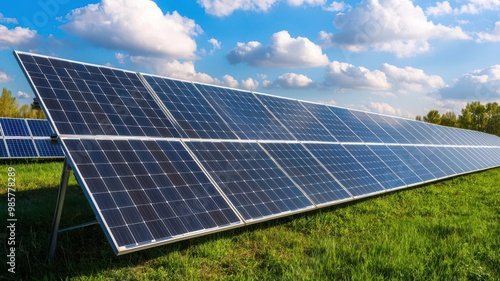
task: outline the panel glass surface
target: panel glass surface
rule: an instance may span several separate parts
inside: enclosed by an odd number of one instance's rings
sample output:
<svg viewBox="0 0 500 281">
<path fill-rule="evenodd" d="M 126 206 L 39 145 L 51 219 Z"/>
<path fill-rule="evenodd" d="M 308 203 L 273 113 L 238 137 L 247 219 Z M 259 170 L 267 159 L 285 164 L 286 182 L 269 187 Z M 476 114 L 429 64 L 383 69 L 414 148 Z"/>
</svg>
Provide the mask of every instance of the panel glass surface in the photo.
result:
<svg viewBox="0 0 500 281">
<path fill-rule="evenodd" d="M 430 161 L 433 165 L 429 166 L 432 168 L 433 166 L 434 168 L 438 167 L 440 171 L 441 171 L 445 174 L 441 174 L 441 176 L 448 176 L 456 174 L 456 171 L 451 167 L 448 159 L 444 156 L 439 154 L 436 147 L 428 147 L 423 146 L 419 147 L 415 148 Z M 434 172 L 434 175 L 438 177 L 440 173 L 438 172 Z M 431 172 L 433 172 L 432 169 Z"/>
<path fill-rule="evenodd" d="M 320 141 L 331 142 L 335 140 L 316 118 L 298 101 L 258 94 L 256 96 L 272 113 L 292 134 L 297 140 L 304 141 Z"/>
<path fill-rule="evenodd" d="M 384 145 L 371 145 L 370 148 L 378 157 L 382 159 L 387 166 L 407 185 L 410 185 L 422 182 L 422 179 L 407 165 L 388 147 Z"/>
<path fill-rule="evenodd" d="M 6 144 L 11 158 L 22 158 L 26 157 L 29 158 L 38 157 L 38 155 L 36 151 L 35 146 L 32 139 L 5 139 Z"/>
<path fill-rule="evenodd" d="M 6 136 L 25 136 L 29 137 L 30 135 L 25 119 L 9 118 L 0 118 L 0 124 L 2 128 L 3 134 Z"/>
<path fill-rule="evenodd" d="M 237 139 L 237 137 L 225 123 L 213 108 L 201 94 L 192 83 L 168 79 L 155 76 L 143 75 L 143 76 L 178 123 L 189 138 L 227 139 Z"/>
<path fill-rule="evenodd" d="M 363 145 L 343 145 L 363 167 L 386 189 L 391 189 L 400 187 L 405 186 L 405 183 L 371 150 L 367 146 Z"/>
<path fill-rule="evenodd" d="M 386 122 L 392 126 L 397 131 L 407 140 L 408 140 L 408 143 L 415 144 L 421 144 L 422 142 L 407 129 L 403 119 L 385 116 L 379 116 Z"/>
<path fill-rule="evenodd" d="M 6 145 L 3 139 L 0 139 L 0 158 L 6 158 L 8 157 L 7 148 L 6 150 Z"/>
<path fill-rule="evenodd" d="M 434 178 L 441 178 L 446 176 L 447 174 L 441 170 L 441 167 L 435 162 L 431 160 L 420 150 L 415 146 L 406 146 L 405 149 L 420 163 L 432 174 Z"/>
<path fill-rule="evenodd" d="M 353 110 L 349 111 L 355 116 L 368 128 L 384 143 L 397 143 L 397 141 L 391 136 L 380 126 L 371 118 L 370 119 L 370 115 L 364 112 L 357 111 Z"/>
<path fill-rule="evenodd" d="M 447 149 L 453 153 L 456 158 L 464 165 L 465 171 L 473 171 L 478 169 L 478 167 L 472 162 L 471 161 L 468 156 L 463 154 L 460 150 L 460 148 L 454 147 L 447 147 Z"/>
<path fill-rule="evenodd" d="M 267 110 L 252 93 L 225 88 L 205 85 L 201 84 L 195 84 L 202 94 L 222 117 L 236 134 L 240 139 L 271 140 L 294 140 L 294 138 Z"/>
<path fill-rule="evenodd" d="M 324 105 L 305 102 L 301 102 L 304 107 L 306 108 L 329 130 L 330 134 L 334 136 L 337 141 L 342 142 L 362 142 L 362 140 L 356 136 L 356 134 L 343 123 L 329 108 L 329 106 Z"/>
<path fill-rule="evenodd" d="M 290 177 L 293 181 L 297 183 L 306 194 L 316 205 L 331 203 L 351 197 L 342 187 L 312 155 L 307 151 L 303 145 L 296 143 L 261 143 L 263 147 L 284 170 Z"/>
<path fill-rule="evenodd" d="M 330 106 L 329 109 L 353 131 L 358 137 L 362 139 L 363 142 L 372 143 L 378 143 L 383 142 L 367 127 L 349 110 L 342 108 L 334 107 Z"/>
<path fill-rule="evenodd" d="M 410 168 L 416 174 L 423 180 L 421 181 L 427 181 L 435 179 L 434 175 L 416 158 L 410 153 L 402 146 L 388 146 L 390 150 Z M 426 157 L 423 161 L 429 161 Z"/>
<path fill-rule="evenodd" d="M 369 113 L 366 113 L 371 119 L 383 129 L 386 133 L 390 135 L 393 140 L 397 143 L 401 144 L 405 144 L 409 143 L 409 140 L 405 138 L 402 134 L 391 125 L 391 123 L 387 122 L 381 115 Z M 391 117 L 386 117 L 389 118 L 393 118 Z M 394 121 L 393 124 L 395 123 Z"/>
<path fill-rule="evenodd" d="M 46 120 L 44 120 L 26 119 L 27 122 L 32 135 L 32 136 L 37 137 L 49 137 L 54 133 L 50 126 L 49 122 Z"/>
<path fill-rule="evenodd" d="M 361 196 L 376 192 L 382 191 L 383 189 L 376 179 L 371 176 L 366 169 L 357 162 L 349 153 L 345 148 L 337 144 L 304 144 L 308 149 L 350 193 L 354 196 Z"/>
<path fill-rule="evenodd" d="M 280 214 L 302 210 L 314 206 L 257 143 L 207 142 L 187 142 L 187 144 L 214 180 L 245 220 L 254 220 Z"/>
<path fill-rule="evenodd" d="M 40 157 L 63 157 L 64 155 L 62 148 L 59 144 L 50 144 L 50 139 L 34 139 L 35 144 Z"/>
<path fill-rule="evenodd" d="M 235 213 L 208 179 L 180 142 L 170 141 L 63 139 L 75 165 L 79 176 L 84 183 L 87 191 L 97 211 L 115 245 L 117 252 L 167 241 L 185 236 L 191 236 L 199 233 L 231 226 L 241 222 Z"/>
<path fill-rule="evenodd" d="M 34 86 L 42 104 L 48 112 L 59 134 L 140 136 L 163 137 L 176 137 L 180 136 L 170 121 L 146 89 L 135 73 L 57 59 L 19 53 L 18 57 L 25 69 Z"/>
</svg>

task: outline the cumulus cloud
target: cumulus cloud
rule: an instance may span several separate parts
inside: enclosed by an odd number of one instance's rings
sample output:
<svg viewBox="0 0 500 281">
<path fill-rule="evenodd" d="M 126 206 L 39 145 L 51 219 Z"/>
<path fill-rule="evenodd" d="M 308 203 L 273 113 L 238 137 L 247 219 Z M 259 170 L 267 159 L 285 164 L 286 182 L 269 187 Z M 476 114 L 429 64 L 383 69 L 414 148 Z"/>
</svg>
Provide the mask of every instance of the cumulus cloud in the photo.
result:
<svg viewBox="0 0 500 281">
<path fill-rule="evenodd" d="M 500 10 L 500 2 L 497 0 L 469 0 L 466 4 L 453 8 L 448 1 L 436 2 L 435 6 L 428 7 L 426 10 L 426 15 L 439 16 L 451 14 L 457 15 L 464 14 L 477 14 L 481 13 L 485 11 L 491 11 Z"/>
<path fill-rule="evenodd" d="M 340 12 L 351 8 L 352 7 L 344 2 L 340 2 L 334 1 L 329 5 L 327 6 L 323 6 L 323 10 L 325 10 L 331 12 Z"/>
<path fill-rule="evenodd" d="M 390 89 L 391 86 L 387 80 L 385 73 L 379 70 L 371 71 L 363 67 L 358 67 L 351 64 L 334 61 L 327 66 L 325 80 L 325 85 L 328 86 L 341 89 L 354 89 L 377 90 L 385 90 Z"/>
<path fill-rule="evenodd" d="M 266 88 L 274 88 L 295 89 L 301 89 L 310 88 L 314 86 L 315 82 L 307 76 L 301 74 L 291 73 L 286 73 L 281 75 L 273 81 L 265 80 L 262 85 Z"/>
<path fill-rule="evenodd" d="M 490 33 L 483 32 L 477 33 L 477 37 L 476 41 L 480 43 L 485 42 L 500 42 L 500 21 L 495 22 L 495 26 L 492 32 Z"/>
<path fill-rule="evenodd" d="M 18 47 L 23 46 L 31 47 L 35 45 L 38 40 L 38 36 L 37 31 L 29 29 L 30 28 L 17 27 L 10 29 L 4 25 L 0 25 L 0 50 L 5 49 Z"/>
<path fill-rule="evenodd" d="M 441 88 L 445 86 L 446 84 L 443 79 L 439 76 L 435 75 L 428 75 L 421 69 L 410 67 L 399 68 L 389 64 L 385 63 L 378 69 L 383 72 L 391 84 L 393 89 L 399 93 L 424 92 L 433 90 Z"/>
<path fill-rule="evenodd" d="M 237 88 L 239 85 L 238 81 L 233 77 L 230 75 L 225 74 L 222 78 L 223 83 L 225 86 L 233 88 Z"/>
<path fill-rule="evenodd" d="M 5 17 L 1 12 L 0 14 L 0 23 L 17 24 L 18 24 L 18 23 L 17 19 L 13 18 L 11 18 Z"/>
<path fill-rule="evenodd" d="M 126 55 L 122 53 L 115 53 L 115 57 L 119 64 L 124 64 L 125 62 Z"/>
<path fill-rule="evenodd" d="M 280 31 L 271 36 L 269 45 L 264 46 L 259 42 L 253 41 L 246 43 L 239 42 L 236 47 L 227 54 L 227 58 L 231 64 L 236 64 L 244 62 L 254 66 L 259 66 L 279 68 L 289 68 L 314 67 L 323 66 L 328 64 L 328 57 L 322 51 L 321 47 L 311 42 L 308 38 L 302 37 L 292 38 L 287 31 Z"/>
<path fill-rule="evenodd" d="M 495 100 L 500 98 L 500 65 L 493 65 L 493 66 L 483 69 L 473 71 L 463 75 L 456 80 L 452 86 L 446 87 L 439 90 L 438 93 L 442 98 L 447 99 L 470 100 Z"/>
<path fill-rule="evenodd" d="M 251 78 L 249 78 L 245 80 L 242 80 L 242 88 L 246 90 L 252 91 L 256 90 L 259 85 L 259 82 Z"/>
<path fill-rule="evenodd" d="M 13 79 L 5 72 L 0 70 L 0 83 L 5 83 L 10 81 Z"/>
<path fill-rule="evenodd" d="M 384 114 L 395 116 L 402 116 L 406 115 L 400 108 L 396 108 L 387 103 L 382 102 L 378 102 L 370 101 L 366 106 L 369 111 Z"/>
<path fill-rule="evenodd" d="M 222 17 L 227 16 L 238 10 L 248 11 L 265 12 L 269 10 L 279 0 L 237 0 L 239 1 L 231 0 L 197 0 L 198 4 L 204 8 L 207 13 L 215 16 Z"/>
<path fill-rule="evenodd" d="M 17 97 L 20 99 L 29 99 L 30 97 L 30 95 L 29 94 L 22 91 L 18 91 L 17 93 Z"/>
<path fill-rule="evenodd" d="M 399 57 L 409 57 L 426 52 L 430 49 L 429 39 L 459 39 L 461 40 L 470 39 L 463 31 L 460 27 L 449 27 L 439 24 L 435 25 L 432 21 L 428 21 L 424 11 L 418 6 L 414 6 L 410 0 L 363 0 L 352 10 L 345 13 L 337 14 L 334 20 L 334 25 L 341 31 L 331 36 L 332 44 L 353 52 L 358 52 L 372 50 L 379 52 L 387 52 L 392 53 Z"/>
<path fill-rule="evenodd" d="M 298 7 L 306 4 L 312 6 L 321 6 L 325 4 L 326 2 L 326 0 L 287 0 L 288 5 L 295 7 Z"/>
<path fill-rule="evenodd" d="M 191 19 L 182 16 L 176 11 L 164 14 L 154 1 L 148 0 L 103 0 L 97 4 L 90 4 L 84 7 L 75 9 L 66 15 L 67 22 L 61 28 L 66 31 L 82 38 L 98 46 L 119 50 L 124 50 L 135 56 L 144 55 L 152 55 L 178 59 L 192 59 L 196 57 L 195 53 L 197 46 L 193 38 L 202 32 L 201 28 Z"/>
</svg>

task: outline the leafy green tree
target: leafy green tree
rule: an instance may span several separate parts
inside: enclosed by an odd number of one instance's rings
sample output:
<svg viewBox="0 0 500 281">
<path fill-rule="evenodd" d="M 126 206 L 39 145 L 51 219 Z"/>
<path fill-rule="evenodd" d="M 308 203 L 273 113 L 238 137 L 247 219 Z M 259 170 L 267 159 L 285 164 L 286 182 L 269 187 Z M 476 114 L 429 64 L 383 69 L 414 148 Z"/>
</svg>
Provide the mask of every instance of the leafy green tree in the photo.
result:
<svg viewBox="0 0 500 281">
<path fill-rule="evenodd" d="M 416 117 L 416 121 L 423 121 L 422 116 L 418 115 Z"/>
<path fill-rule="evenodd" d="M 8 90 L 5 86 L 2 90 L 2 93 L 0 97 L 0 117 L 19 117 L 18 113 L 19 106 L 16 100 L 16 97 L 12 95 L 12 92 Z"/>
<path fill-rule="evenodd" d="M 498 135 L 500 136 L 500 107 L 498 103 L 497 102 L 494 102 L 486 104 L 485 109 L 486 107 L 486 117 L 487 121 L 485 129 L 485 132 L 488 133 Z"/>
<path fill-rule="evenodd" d="M 427 115 L 423 117 L 423 120 L 426 122 L 434 124 L 439 124 L 441 119 L 440 114 L 438 110 L 431 110 Z"/>
<path fill-rule="evenodd" d="M 455 113 L 450 111 L 441 115 L 440 120 L 440 125 L 451 127 L 457 127 L 458 125 L 457 117 Z"/>
</svg>

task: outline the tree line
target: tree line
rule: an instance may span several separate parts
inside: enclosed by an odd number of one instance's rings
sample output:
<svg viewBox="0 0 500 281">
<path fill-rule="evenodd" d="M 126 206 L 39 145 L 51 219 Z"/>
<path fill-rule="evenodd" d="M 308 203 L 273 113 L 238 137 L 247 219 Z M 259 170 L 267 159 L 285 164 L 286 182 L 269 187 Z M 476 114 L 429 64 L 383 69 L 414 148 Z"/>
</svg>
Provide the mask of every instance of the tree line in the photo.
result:
<svg viewBox="0 0 500 281">
<path fill-rule="evenodd" d="M 11 91 L 4 87 L 2 90 L 2 93 L 0 97 L 0 117 L 22 118 L 45 119 L 45 117 L 41 109 L 33 109 L 33 103 L 29 105 L 26 104 L 21 106 L 19 104 L 16 97 L 12 93 Z"/>
<path fill-rule="evenodd" d="M 417 116 L 415 120 L 446 126 L 474 130 L 496 135 L 500 137 L 500 105 L 496 102 L 491 102 L 484 105 L 478 101 L 468 103 L 461 111 L 461 114 L 457 116 L 455 113 L 451 112 L 440 114 L 438 110 L 430 110 L 426 116 Z"/>
</svg>

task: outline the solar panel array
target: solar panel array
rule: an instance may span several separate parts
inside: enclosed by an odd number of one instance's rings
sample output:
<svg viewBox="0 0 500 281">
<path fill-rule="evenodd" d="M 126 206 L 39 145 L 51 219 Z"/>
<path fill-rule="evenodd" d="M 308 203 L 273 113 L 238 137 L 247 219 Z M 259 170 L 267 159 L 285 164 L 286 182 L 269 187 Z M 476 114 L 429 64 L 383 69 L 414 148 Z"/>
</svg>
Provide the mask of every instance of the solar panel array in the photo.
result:
<svg viewBox="0 0 500 281">
<path fill-rule="evenodd" d="M 405 119 L 216 86 L 202 84 L 30 54 L 16 51 L 16 56 L 34 89 L 40 103 L 61 141 L 69 162 L 115 252 L 120 254 L 269 219 L 292 214 L 466 173 L 500 166 L 500 138 L 483 133 L 433 125 Z"/>
<path fill-rule="evenodd" d="M 0 159 L 5 158 L 61 158 L 65 156 L 60 145 L 50 143 L 50 137 L 53 133 L 49 123 L 47 120 L 12 118 L 0 118 Z"/>
</svg>

